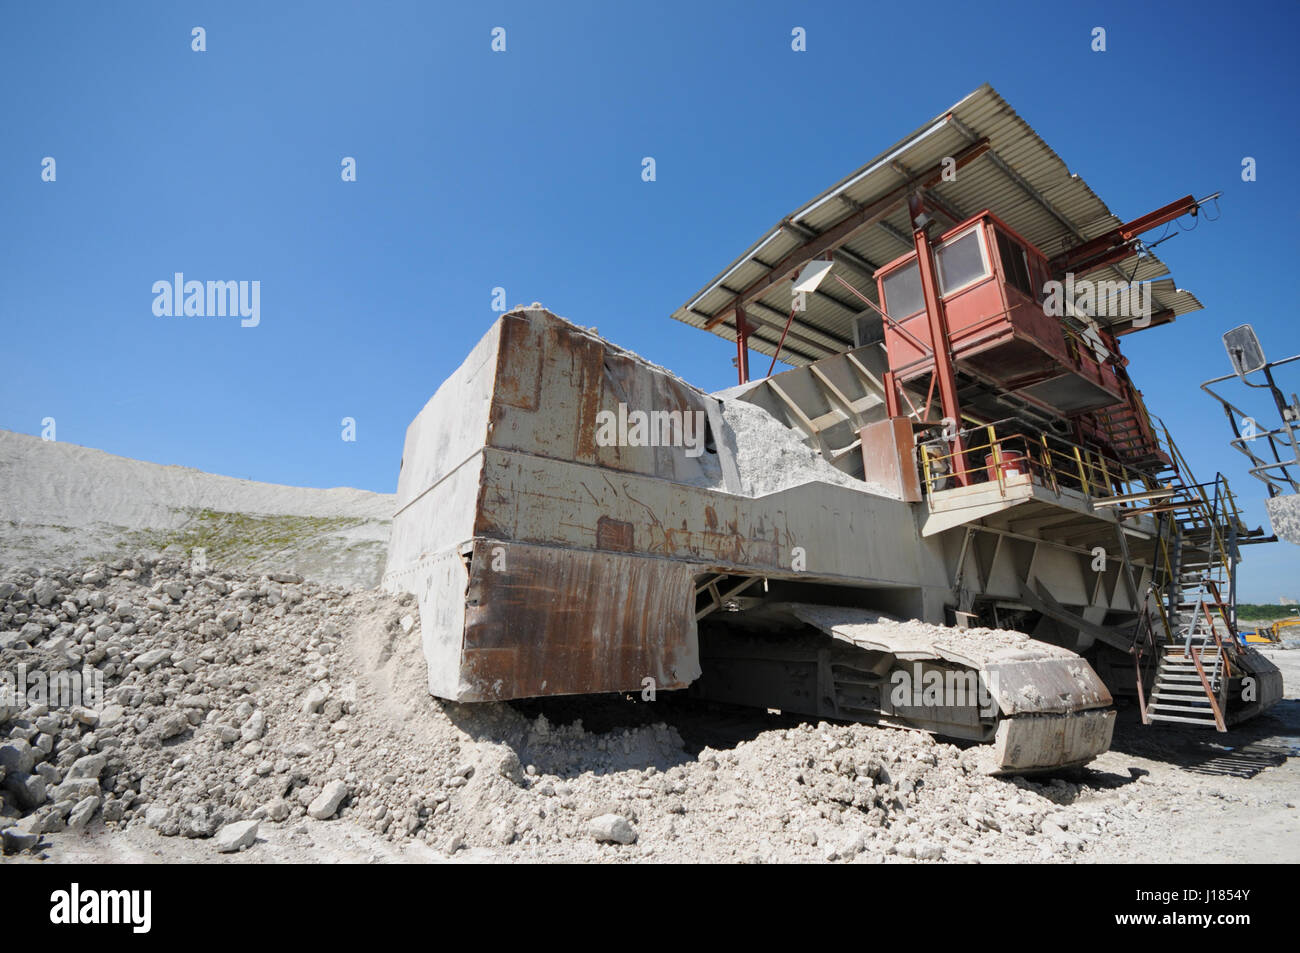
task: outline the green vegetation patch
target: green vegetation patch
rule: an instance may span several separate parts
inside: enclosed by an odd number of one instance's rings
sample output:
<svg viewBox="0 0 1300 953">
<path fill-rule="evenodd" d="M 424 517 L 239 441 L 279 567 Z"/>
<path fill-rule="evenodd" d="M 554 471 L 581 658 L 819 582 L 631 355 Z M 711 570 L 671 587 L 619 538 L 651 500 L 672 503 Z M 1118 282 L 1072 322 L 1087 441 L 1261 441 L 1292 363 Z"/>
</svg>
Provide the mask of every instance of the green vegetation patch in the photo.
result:
<svg viewBox="0 0 1300 953">
<path fill-rule="evenodd" d="M 1300 606 L 1295 606 L 1276 604 L 1251 604 L 1239 603 L 1237 607 L 1237 617 L 1239 621 L 1260 621 L 1281 619 L 1293 614 Z"/>
<path fill-rule="evenodd" d="M 209 559 L 216 561 L 244 558 L 259 554 L 272 553 L 300 547 L 305 541 L 363 525 L 368 521 L 359 517 L 322 517 L 291 515 L 262 515 L 193 508 L 185 508 L 188 519 L 185 525 L 174 530 L 143 530 L 131 534 L 131 547 L 164 549 L 172 545 L 188 551 L 198 548 L 204 548 Z"/>
</svg>

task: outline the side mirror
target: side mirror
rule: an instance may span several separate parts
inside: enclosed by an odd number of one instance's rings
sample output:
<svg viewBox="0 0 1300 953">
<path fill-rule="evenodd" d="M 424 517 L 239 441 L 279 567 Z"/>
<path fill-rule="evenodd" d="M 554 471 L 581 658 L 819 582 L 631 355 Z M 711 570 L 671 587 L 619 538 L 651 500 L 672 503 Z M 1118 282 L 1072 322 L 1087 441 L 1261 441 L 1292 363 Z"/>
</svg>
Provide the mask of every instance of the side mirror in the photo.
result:
<svg viewBox="0 0 1300 953">
<path fill-rule="evenodd" d="M 1223 341 L 1235 373 L 1244 380 L 1248 374 L 1263 369 L 1267 363 L 1257 337 L 1251 325 L 1247 324 L 1230 330 L 1223 335 Z"/>
</svg>

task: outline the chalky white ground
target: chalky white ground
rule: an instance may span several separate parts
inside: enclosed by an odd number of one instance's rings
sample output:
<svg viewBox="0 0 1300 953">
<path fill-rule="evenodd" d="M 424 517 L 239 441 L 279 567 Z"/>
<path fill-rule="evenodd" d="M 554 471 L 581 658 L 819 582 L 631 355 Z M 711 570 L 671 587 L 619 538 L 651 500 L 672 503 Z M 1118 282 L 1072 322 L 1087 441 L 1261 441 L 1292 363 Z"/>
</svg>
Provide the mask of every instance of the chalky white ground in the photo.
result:
<svg viewBox="0 0 1300 953">
<path fill-rule="evenodd" d="M 210 862 L 547 860 L 636 861 L 1270 861 L 1300 857 L 1300 770 L 1293 755 L 1300 731 L 1300 652 L 1265 649 L 1286 675 L 1286 697 L 1271 713 L 1223 735 L 1194 729 L 1140 728 L 1132 709 L 1122 709 L 1113 748 L 1081 773 L 1057 778 L 993 779 L 980 773 L 978 754 L 914 732 L 818 722 L 741 709 L 711 708 L 663 695 L 653 702 L 616 698 L 457 706 L 428 696 L 415 604 L 368 589 L 375 543 L 385 538 L 389 496 L 353 492 L 274 488 L 1 434 L 0 671 L 93 666 L 104 674 L 107 698 L 97 713 L 24 706 L 0 711 L 0 838 L 10 850 L 0 862 L 173 860 Z M 184 556 L 196 522 L 214 541 L 211 569 L 199 570 Z M 238 519 L 195 518 L 194 511 L 258 514 L 259 542 Z M 122 555 L 139 530 L 160 534 L 156 552 Z M 768 487 L 802 479 L 793 447 Z M 993 642 L 1018 643 L 1017 633 L 982 632 Z M 936 627 L 897 622 L 933 639 Z"/>
<path fill-rule="evenodd" d="M 1223 748 L 1297 734 L 1294 693 L 1272 714 L 1227 736 L 1172 729 L 1120 728 L 1115 747 L 1080 775 L 1051 779 L 993 779 L 979 773 L 976 754 L 918 733 L 702 707 L 678 700 L 566 699 L 534 706 L 448 704 L 426 694 L 414 604 L 381 594 L 222 572 L 197 572 L 176 559 L 146 560 L 87 570 L 6 573 L 0 612 L 6 666 L 99 665 L 108 684 L 100 712 L 5 711 L 0 727 L 4 824 L 12 834 L 40 833 L 40 846 L 5 858 L 210 860 L 402 860 L 1065 861 L 1184 859 L 1294 859 L 1300 841 L 1296 760 L 1285 758 L 1248 779 L 1206 773 Z M 237 853 L 219 853 L 217 832 L 245 820 L 259 820 L 253 844 Z M 330 785 L 344 794 L 321 820 L 311 814 Z M 636 837 L 630 844 L 612 841 L 610 814 L 623 819 Z M 1300 653 L 1271 651 L 1295 685 Z M 15 791 L 32 792 L 32 777 L 43 779 L 44 800 L 21 806 Z M 97 799 L 89 822 L 68 818 L 88 797 Z M 25 752 L 39 760 L 27 773 L 11 770 Z"/>
</svg>

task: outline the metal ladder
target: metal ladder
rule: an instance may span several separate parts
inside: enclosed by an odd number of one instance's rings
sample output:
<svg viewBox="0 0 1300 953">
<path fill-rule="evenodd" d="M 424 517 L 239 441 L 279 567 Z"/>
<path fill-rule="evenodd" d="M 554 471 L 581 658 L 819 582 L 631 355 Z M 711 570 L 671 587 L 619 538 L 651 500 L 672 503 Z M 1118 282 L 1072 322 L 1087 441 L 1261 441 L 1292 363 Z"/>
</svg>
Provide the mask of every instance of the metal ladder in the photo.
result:
<svg viewBox="0 0 1300 953">
<path fill-rule="evenodd" d="M 1150 700 L 1144 713 L 1146 722 L 1177 722 L 1226 730 L 1224 715 L 1228 681 L 1231 673 L 1223 642 L 1216 630 L 1209 606 L 1219 601 L 1212 584 L 1200 582 L 1179 604 L 1177 609 L 1178 641 L 1162 646 Z M 1195 595 L 1195 600 L 1187 600 L 1188 595 Z"/>
<path fill-rule="evenodd" d="M 1163 448 L 1172 462 L 1171 495 L 1148 509 L 1157 516 L 1159 528 L 1153 585 L 1161 595 L 1155 604 L 1160 618 L 1148 620 L 1146 643 L 1134 642 L 1134 653 L 1143 723 L 1178 722 L 1226 730 L 1226 699 L 1237 644 L 1235 610 L 1236 569 L 1239 558 L 1237 526 L 1240 516 L 1222 473 L 1210 484 L 1198 484 L 1161 423 L 1166 440 Z M 1149 649 L 1155 656 L 1156 668 L 1149 702 L 1142 698 L 1144 653 Z"/>
</svg>

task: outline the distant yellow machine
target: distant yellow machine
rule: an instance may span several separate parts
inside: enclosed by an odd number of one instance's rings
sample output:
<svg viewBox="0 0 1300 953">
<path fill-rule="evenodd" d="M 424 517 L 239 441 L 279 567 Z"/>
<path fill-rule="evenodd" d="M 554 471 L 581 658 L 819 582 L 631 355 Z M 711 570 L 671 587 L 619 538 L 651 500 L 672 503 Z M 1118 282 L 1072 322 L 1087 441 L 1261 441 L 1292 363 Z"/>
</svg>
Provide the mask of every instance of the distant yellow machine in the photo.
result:
<svg viewBox="0 0 1300 953">
<path fill-rule="evenodd" d="M 1275 644 L 1281 642 L 1283 630 L 1300 626 L 1300 617 L 1293 617 L 1275 622 L 1271 625 L 1258 628 L 1254 631 L 1242 631 L 1243 641 L 1248 644 Z"/>
</svg>

